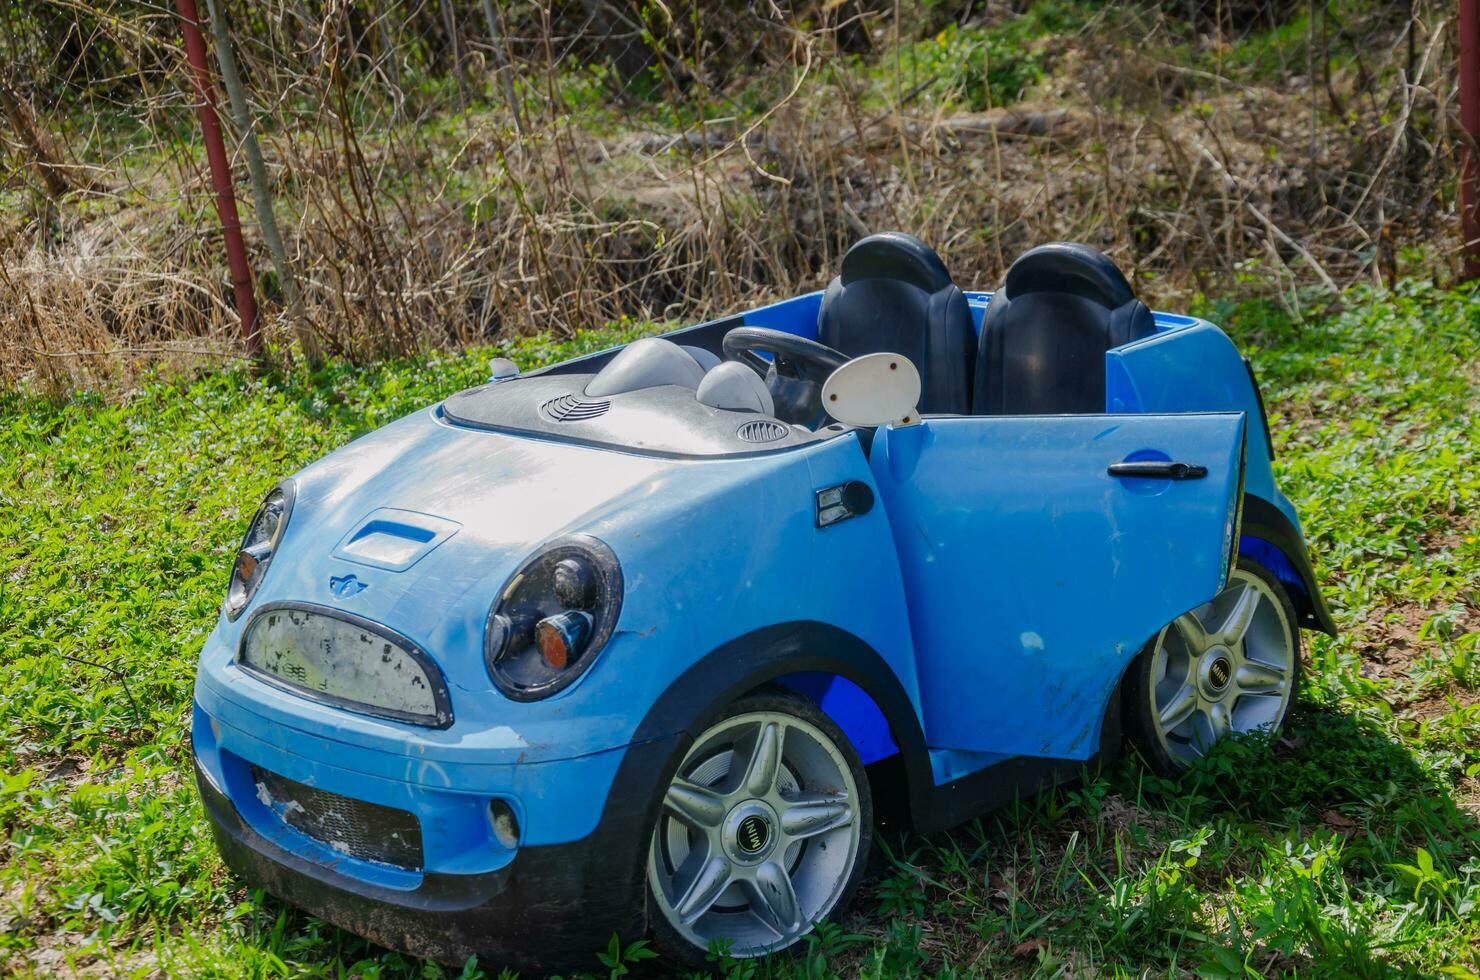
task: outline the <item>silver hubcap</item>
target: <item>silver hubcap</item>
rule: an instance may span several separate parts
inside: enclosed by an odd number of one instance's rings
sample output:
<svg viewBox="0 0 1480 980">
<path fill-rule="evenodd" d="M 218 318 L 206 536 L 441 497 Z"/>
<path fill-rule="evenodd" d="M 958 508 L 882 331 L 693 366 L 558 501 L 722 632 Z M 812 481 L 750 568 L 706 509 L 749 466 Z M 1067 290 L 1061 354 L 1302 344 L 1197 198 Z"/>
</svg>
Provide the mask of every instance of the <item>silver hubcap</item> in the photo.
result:
<svg viewBox="0 0 1480 980">
<path fill-rule="evenodd" d="M 730 718 L 708 730 L 688 753 L 667 791 L 650 850 L 648 882 L 662 914 L 679 933 L 701 949 L 718 939 L 734 957 L 757 956 L 789 946 L 832 910 L 846 885 L 856 862 L 861 830 L 856 810 L 859 793 L 845 758 L 822 731 L 801 719 L 777 712 L 754 712 Z"/>
<path fill-rule="evenodd" d="M 1164 628 L 1156 640 L 1152 665 L 1151 708 L 1160 744 L 1172 759 L 1187 766 L 1202 756 L 1212 744 L 1231 732 L 1249 732 L 1276 725 L 1283 717 L 1291 695 L 1298 654 L 1284 607 L 1261 577 L 1236 569 L 1227 588 L 1212 601 L 1186 614 Z"/>
</svg>

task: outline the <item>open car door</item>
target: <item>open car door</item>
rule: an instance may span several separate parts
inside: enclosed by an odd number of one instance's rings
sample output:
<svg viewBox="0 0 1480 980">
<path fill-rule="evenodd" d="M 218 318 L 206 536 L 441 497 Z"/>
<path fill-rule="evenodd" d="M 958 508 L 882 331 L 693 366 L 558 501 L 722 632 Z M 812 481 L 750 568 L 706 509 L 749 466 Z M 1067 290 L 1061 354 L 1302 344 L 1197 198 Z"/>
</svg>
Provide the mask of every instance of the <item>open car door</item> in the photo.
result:
<svg viewBox="0 0 1480 980">
<path fill-rule="evenodd" d="M 928 418 L 918 425 L 878 429 L 870 460 L 892 527 L 905 586 L 917 658 L 925 733 L 929 747 L 1067 759 L 1086 759 L 1097 750 L 1104 709 L 1126 665 L 1163 625 L 1215 596 L 1224 584 L 1236 542 L 1245 424 L 1243 413 L 1210 414 Z"/>
</svg>

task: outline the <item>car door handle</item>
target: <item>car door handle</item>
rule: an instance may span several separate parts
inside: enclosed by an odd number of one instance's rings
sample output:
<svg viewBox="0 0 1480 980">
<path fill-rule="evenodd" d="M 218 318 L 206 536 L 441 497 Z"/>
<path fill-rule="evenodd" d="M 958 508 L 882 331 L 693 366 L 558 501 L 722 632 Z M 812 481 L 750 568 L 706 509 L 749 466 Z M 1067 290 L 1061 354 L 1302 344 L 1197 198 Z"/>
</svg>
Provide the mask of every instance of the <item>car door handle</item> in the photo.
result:
<svg viewBox="0 0 1480 980">
<path fill-rule="evenodd" d="M 1169 479 L 1176 480 L 1201 479 L 1208 475 L 1207 466 L 1169 461 L 1147 460 L 1115 462 L 1108 467 L 1109 475 L 1122 478 L 1129 477 L 1153 479 Z"/>
</svg>

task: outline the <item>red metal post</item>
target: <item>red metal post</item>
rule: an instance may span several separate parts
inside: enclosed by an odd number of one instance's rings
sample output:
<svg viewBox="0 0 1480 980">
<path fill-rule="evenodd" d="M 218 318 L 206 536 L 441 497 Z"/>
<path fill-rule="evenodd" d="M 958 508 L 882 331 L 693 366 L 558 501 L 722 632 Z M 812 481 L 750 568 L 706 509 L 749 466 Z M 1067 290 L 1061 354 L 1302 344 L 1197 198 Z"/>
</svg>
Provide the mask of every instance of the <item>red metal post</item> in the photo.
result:
<svg viewBox="0 0 1480 980">
<path fill-rule="evenodd" d="M 1463 275 L 1466 279 L 1480 278 L 1480 151 L 1476 150 L 1480 137 L 1480 0 L 1460 0 L 1458 21 L 1460 66 L 1459 88 L 1461 124 L 1465 134 L 1462 150 L 1460 181 L 1460 208 L 1464 240 Z"/>
<path fill-rule="evenodd" d="M 177 0 L 177 8 L 182 21 L 182 31 L 197 102 L 197 110 L 204 140 L 215 193 L 218 213 L 224 236 L 237 309 L 242 322 L 243 340 L 253 357 L 261 353 L 261 339 L 252 277 L 241 232 L 229 163 L 225 148 L 207 61 L 207 52 L 195 0 Z"/>
</svg>

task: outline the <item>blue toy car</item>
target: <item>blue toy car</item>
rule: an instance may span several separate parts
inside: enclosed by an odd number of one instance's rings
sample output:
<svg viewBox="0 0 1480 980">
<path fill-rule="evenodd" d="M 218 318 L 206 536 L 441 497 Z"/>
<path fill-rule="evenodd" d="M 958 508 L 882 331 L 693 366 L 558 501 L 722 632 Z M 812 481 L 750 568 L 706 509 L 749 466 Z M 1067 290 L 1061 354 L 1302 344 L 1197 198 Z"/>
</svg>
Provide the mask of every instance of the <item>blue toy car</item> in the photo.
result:
<svg viewBox="0 0 1480 980">
<path fill-rule="evenodd" d="M 888 232 L 859 240 L 826 290 L 524 374 L 496 362 L 495 378 L 361 438 L 284 481 L 261 505 L 237 556 L 221 618 L 202 650 L 194 697 L 193 748 L 200 792 L 226 863 L 246 880 L 353 932 L 415 955 L 544 969 L 589 965 L 610 936 L 650 934 L 673 957 L 699 963 L 714 943 L 743 958 L 785 949 L 848 901 L 869 856 L 876 803 L 935 830 L 1069 777 L 1128 738 L 1154 769 L 1175 774 L 1226 734 L 1280 727 L 1297 693 L 1301 628 L 1333 631 L 1292 506 L 1274 484 L 1264 410 L 1250 365 L 1214 324 L 1148 310 L 1108 258 L 1081 244 L 1049 244 L 1022 255 L 995 294 L 961 291 L 931 248 L 909 235 Z"/>
</svg>

